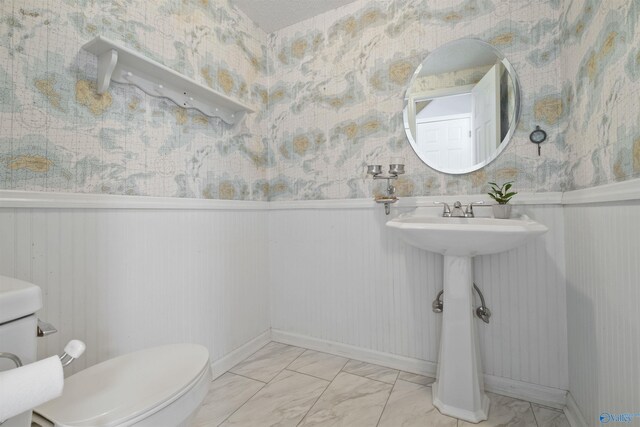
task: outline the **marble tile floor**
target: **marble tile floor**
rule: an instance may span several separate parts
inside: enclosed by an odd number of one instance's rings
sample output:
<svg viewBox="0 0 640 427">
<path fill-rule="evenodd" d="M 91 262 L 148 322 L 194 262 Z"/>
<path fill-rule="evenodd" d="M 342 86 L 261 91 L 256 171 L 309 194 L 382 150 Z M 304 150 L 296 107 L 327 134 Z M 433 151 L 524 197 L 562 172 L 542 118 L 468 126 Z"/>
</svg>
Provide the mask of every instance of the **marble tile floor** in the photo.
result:
<svg viewBox="0 0 640 427">
<path fill-rule="evenodd" d="M 194 426 L 245 426 L 249 427 L 272 426 L 287 426 L 402 427 L 417 426 L 452 427 L 475 426 L 470 423 L 443 415 L 432 405 L 431 384 L 435 379 L 427 377 L 307 349 L 271 342 L 212 382 L 209 393 L 194 422 Z M 562 411 L 503 396 L 489 393 L 491 400 L 490 419 L 476 426 L 570 427 Z"/>
</svg>

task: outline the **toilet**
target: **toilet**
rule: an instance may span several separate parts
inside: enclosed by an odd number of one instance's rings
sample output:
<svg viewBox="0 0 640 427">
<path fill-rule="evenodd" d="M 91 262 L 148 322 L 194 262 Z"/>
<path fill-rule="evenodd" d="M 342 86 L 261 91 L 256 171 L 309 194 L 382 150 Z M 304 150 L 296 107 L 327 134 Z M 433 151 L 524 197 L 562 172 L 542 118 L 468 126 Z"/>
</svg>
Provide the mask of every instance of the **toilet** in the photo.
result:
<svg viewBox="0 0 640 427">
<path fill-rule="evenodd" d="M 208 351 L 204 346 L 193 344 L 171 344 L 142 350 L 110 359 L 79 372 L 65 379 L 63 395 L 34 409 L 32 414 L 26 413 L 7 421 L 9 426 L 68 427 L 90 426 L 95 427 L 135 426 L 140 427 L 155 426 L 178 427 L 189 426 L 206 396 L 212 378 Z M 36 285 L 0 275 L 0 335 L 1 351 L 9 351 L 21 357 L 24 363 L 35 362 L 36 334 L 36 321 L 35 312 L 41 308 L 42 302 L 41 291 Z M 0 370 L 10 368 L 10 366 L 0 366 Z"/>
<path fill-rule="evenodd" d="M 98 426 L 102 427 L 121 426 L 189 426 L 206 395 L 211 381 L 208 351 L 203 346 L 192 344 L 175 344 L 146 349 L 111 359 L 79 372 L 65 379 L 63 395 L 34 409 L 32 425 L 44 427 Z"/>
</svg>

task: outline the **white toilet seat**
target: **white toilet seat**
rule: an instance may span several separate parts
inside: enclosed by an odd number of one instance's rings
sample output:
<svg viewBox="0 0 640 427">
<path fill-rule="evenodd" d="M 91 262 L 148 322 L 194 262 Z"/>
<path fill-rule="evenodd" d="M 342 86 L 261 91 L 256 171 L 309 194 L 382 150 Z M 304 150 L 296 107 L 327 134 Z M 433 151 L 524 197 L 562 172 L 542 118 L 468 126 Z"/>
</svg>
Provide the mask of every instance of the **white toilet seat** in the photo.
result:
<svg viewBox="0 0 640 427">
<path fill-rule="evenodd" d="M 41 416 L 57 427 L 98 426 L 102 427 L 144 425 L 144 421 L 163 409 L 170 406 L 186 417 L 191 406 L 198 407 L 206 394 L 211 379 L 208 350 L 202 346 L 193 344 L 177 344 L 152 348 L 128 354 L 97 364 L 66 379 L 62 396 L 43 405 L 34 410 L 34 422 Z M 178 425 L 181 421 L 176 418 L 171 421 L 167 425 Z"/>
</svg>

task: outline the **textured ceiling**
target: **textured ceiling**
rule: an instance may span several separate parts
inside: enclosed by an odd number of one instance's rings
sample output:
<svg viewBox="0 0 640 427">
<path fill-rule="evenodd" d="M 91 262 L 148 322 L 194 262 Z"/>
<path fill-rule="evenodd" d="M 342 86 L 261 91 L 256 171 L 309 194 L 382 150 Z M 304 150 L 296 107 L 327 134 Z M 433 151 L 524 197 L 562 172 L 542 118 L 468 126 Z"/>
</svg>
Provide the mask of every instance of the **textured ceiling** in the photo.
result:
<svg viewBox="0 0 640 427">
<path fill-rule="evenodd" d="M 353 2 L 355 0 L 232 0 L 233 3 L 253 21 L 266 32 L 270 33 L 296 23 Z"/>
</svg>

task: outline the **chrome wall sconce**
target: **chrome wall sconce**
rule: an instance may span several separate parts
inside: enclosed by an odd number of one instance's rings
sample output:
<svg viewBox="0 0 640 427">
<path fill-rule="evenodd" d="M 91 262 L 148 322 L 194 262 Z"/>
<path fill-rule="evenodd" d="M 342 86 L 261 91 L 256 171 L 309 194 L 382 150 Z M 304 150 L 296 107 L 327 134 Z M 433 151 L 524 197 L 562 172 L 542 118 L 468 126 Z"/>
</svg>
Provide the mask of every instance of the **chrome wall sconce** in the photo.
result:
<svg viewBox="0 0 640 427">
<path fill-rule="evenodd" d="M 378 203 L 383 203 L 385 208 L 385 214 L 389 216 L 390 210 L 390 204 L 397 202 L 398 200 L 395 187 L 391 184 L 391 180 L 397 179 L 399 174 L 404 174 L 405 172 L 404 164 L 396 163 L 389 164 L 389 170 L 388 175 L 382 175 L 382 165 L 367 165 L 367 174 L 372 175 L 373 179 L 387 179 L 387 194 L 383 196 L 379 196 L 374 199 Z"/>
</svg>

